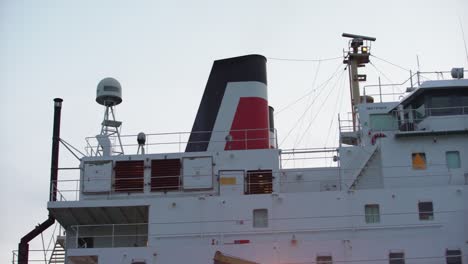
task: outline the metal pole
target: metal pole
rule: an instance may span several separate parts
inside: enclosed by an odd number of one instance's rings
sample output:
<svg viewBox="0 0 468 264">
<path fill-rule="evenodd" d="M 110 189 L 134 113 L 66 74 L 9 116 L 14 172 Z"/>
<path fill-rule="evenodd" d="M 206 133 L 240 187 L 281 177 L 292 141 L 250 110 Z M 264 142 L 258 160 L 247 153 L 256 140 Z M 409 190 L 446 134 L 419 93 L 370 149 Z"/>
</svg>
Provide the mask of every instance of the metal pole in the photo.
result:
<svg viewBox="0 0 468 264">
<path fill-rule="evenodd" d="M 413 75 L 411 69 L 410 71 L 410 78 L 411 88 L 413 88 L 413 77 L 412 79 Z"/>
<path fill-rule="evenodd" d="M 49 201 L 57 201 L 57 186 L 58 172 L 59 150 L 60 137 L 61 109 L 63 100 L 60 98 L 54 98 L 54 117 L 53 132 L 52 143 L 51 166 L 51 177 L 50 196 Z"/>
<path fill-rule="evenodd" d="M 378 79 L 379 85 L 379 89 L 380 101 L 382 104 L 382 98 L 381 83 L 381 79 L 379 75 Z"/>
<path fill-rule="evenodd" d="M 59 155 L 60 133 L 60 128 L 61 108 L 63 100 L 60 98 L 54 98 L 54 121 L 53 128 L 52 147 L 51 170 L 50 184 L 49 201 L 56 201 L 57 195 L 57 185 L 58 165 Z M 22 237 L 18 246 L 18 264 L 28 264 L 29 258 L 29 242 L 49 227 L 55 223 L 55 218 L 49 214 L 48 218 L 42 223 L 37 226 L 31 231 L 29 233 Z"/>
<path fill-rule="evenodd" d="M 420 85 L 420 66 L 418 54 L 417 56 L 416 54 L 417 64 L 418 69 L 417 74 L 417 81 L 419 87 Z"/>
</svg>

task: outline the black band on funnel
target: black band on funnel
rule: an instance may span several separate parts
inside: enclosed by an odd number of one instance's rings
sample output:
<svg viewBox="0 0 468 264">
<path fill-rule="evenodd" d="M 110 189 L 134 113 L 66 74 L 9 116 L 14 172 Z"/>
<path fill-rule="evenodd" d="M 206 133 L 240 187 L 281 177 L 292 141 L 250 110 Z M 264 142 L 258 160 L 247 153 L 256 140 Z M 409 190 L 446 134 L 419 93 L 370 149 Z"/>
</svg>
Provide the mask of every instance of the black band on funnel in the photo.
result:
<svg viewBox="0 0 468 264">
<path fill-rule="evenodd" d="M 212 68 L 192 129 L 185 151 L 189 152 L 206 151 L 211 137 L 211 132 L 213 129 L 226 88 L 228 82 L 257 81 L 267 84 L 266 67 L 266 57 L 259 55 L 247 55 L 245 56 L 237 57 L 220 60 L 215 61 Z"/>
</svg>

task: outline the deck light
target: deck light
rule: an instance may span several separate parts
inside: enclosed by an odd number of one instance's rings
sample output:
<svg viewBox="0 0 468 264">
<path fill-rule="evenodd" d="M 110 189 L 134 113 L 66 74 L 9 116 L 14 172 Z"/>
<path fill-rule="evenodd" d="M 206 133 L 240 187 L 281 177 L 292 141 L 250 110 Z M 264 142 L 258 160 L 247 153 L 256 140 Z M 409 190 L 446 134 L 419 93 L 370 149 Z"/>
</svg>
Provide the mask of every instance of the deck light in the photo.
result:
<svg viewBox="0 0 468 264">
<path fill-rule="evenodd" d="M 361 52 L 364 53 L 368 53 L 368 47 L 366 46 L 362 46 L 361 48 Z"/>
</svg>

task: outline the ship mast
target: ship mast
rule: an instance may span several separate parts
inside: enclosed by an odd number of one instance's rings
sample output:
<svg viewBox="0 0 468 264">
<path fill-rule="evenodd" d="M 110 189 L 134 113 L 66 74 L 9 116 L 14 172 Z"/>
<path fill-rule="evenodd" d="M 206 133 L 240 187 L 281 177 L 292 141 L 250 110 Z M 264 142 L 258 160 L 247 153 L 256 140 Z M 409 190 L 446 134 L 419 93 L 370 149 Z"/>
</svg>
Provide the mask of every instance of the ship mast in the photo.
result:
<svg viewBox="0 0 468 264">
<path fill-rule="evenodd" d="M 351 34 L 347 33 L 343 33 L 341 37 L 352 38 L 349 42 L 348 50 L 345 54 L 343 63 L 348 65 L 349 77 L 350 83 L 351 103 L 352 109 L 353 131 L 358 131 L 357 114 L 357 105 L 367 98 L 365 98 L 360 96 L 359 81 L 366 81 L 366 74 L 358 74 L 358 68 L 363 67 L 369 62 L 370 51 L 371 43 L 377 39 L 373 37 L 371 37 Z"/>
</svg>

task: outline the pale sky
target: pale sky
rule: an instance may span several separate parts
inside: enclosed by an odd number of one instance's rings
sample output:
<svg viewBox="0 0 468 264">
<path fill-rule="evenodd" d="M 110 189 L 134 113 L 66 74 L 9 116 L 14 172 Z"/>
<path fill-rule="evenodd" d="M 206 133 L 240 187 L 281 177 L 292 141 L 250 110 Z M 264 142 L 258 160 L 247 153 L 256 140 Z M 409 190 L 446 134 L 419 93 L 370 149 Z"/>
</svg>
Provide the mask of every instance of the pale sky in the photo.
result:
<svg viewBox="0 0 468 264">
<path fill-rule="evenodd" d="M 96 84 L 105 77 L 115 77 L 123 86 L 123 102 L 117 109 L 118 120 L 123 121 L 123 134 L 136 134 L 141 131 L 149 133 L 177 131 L 190 131 L 211 67 L 213 60 L 255 53 L 271 58 L 314 59 L 339 57 L 348 42 L 340 36 L 344 32 L 373 36 L 378 40 L 372 45 L 372 54 L 412 70 L 417 71 L 416 58 L 418 54 L 421 71 L 448 70 L 455 66 L 468 68 L 467 56 L 463 40 L 462 27 L 468 41 L 468 1 L 456 0 L 438 0 L 410 1 L 406 0 L 316 1 L 256 1 L 250 0 L 214 1 L 74 1 L 0 0 L 0 144 L 2 151 L 0 155 L 1 180 L 0 209 L 4 214 L 0 219 L 0 262 L 11 261 L 11 250 L 15 250 L 21 237 L 47 218 L 46 204 L 48 197 L 50 170 L 50 155 L 54 97 L 64 98 L 61 137 L 82 150 L 85 145 L 84 137 L 98 135 L 103 112 L 102 107 L 95 103 Z M 329 78 L 341 63 L 340 59 L 318 63 L 313 62 L 281 61 L 269 59 L 268 64 L 269 102 L 277 111 L 310 91 L 310 96 L 279 114 L 275 120 L 281 142 L 310 103 L 317 99 L 304 121 L 299 124 L 284 143 L 284 147 L 292 147 L 301 137 L 306 147 L 336 146 L 337 130 L 335 118 L 339 112 L 349 112 L 347 75 L 335 78 L 321 95 L 317 86 Z M 364 71 L 374 83 L 379 74 L 383 81 L 400 82 L 409 76 L 407 72 L 373 58 L 373 63 L 385 76 L 380 74 L 369 65 Z M 77 162 L 62 148 L 61 167 L 77 167 Z M 41 240 L 39 236 L 31 245 L 31 249 L 41 249 Z"/>
</svg>

